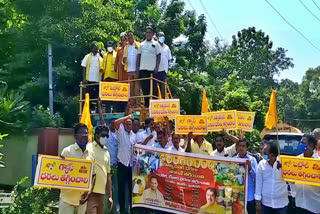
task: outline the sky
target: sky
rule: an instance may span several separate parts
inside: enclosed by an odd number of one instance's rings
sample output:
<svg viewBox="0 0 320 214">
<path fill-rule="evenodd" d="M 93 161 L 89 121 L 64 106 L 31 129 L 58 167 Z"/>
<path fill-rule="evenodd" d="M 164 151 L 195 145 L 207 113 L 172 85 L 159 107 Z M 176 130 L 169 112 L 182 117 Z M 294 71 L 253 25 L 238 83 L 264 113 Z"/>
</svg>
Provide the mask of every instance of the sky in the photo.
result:
<svg viewBox="0 0 320 214">
<path fill-rule="evenodd" d="M 293 58 L 294 68 L 282 71 L 280 75 L 274 77 L 278 79 L 289 79 L 293 81 L 301 83 L 303 77 L 306 71 L 310 68 L 314 68 L 320 65 L 320 11 L 313 2 L 314 1 L 320 9 L 320 0 L 301 0 L 311 12 L 319 18 L 319 21 L 309 13 L 298 0 L 268 0 L 289 22 L 309 39 L 319 50 L 313 47 L 300 35 L 293 29 L 269 6 L 265 0 L 201 0 L 206 9 L 223 38 L 230 44 L 232 36 L 242 29 L 254 26 L 257 30 L 261 30 L 268 34 L 274 45 L 273 47 L 284 47 L 287 51 L 287 56 Z M 192 7 L 196 10 L 197 15 L 204 14 L 207 18 L 208 33 L 213 37 L 217 37 L 218 33 L 209 19 L 199 0 L 184 0 L 186 5 L 186 10 L 193 10 Z M 206 39 L 211 40 L 210 35 L 206 35 Z"/>
</svg>

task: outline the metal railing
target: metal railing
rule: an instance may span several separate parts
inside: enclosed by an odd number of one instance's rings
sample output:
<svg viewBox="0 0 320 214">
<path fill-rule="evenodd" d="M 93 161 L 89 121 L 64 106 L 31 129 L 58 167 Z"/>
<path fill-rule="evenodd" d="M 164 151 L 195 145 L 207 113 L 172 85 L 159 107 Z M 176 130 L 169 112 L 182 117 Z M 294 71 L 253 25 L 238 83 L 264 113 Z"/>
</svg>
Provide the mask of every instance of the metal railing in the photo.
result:
<svg viewBox="0 0 320 214">
<path fill-rule="evenodd" d="M 143 81 L 150 81 L 150 90 L 149 94 L 145 95 L 144 94 L 140 95 L 130 96 L 129 100 L 140 99 L 148 98 L 151 99 L 159 99 L 159 96 L 155 96 L 153 93 L 153 86 L 155 81 L 157 84 L 161 84 L 163 85 L 165 90 L 165 94 L 169 94 L 169 97 L 172 98 L 172 94 L 168 85 L 167 81 L 162 81 L 153 77 L 152 73 L 151 76 L 146 78 L 139 78 L 130 80 L 116 81 L 114 82 L 117 83 L 126 83 L 137 82 L 142 83 L 140 82 Z M 79 86 L 80 88 L 79 110 L 79 116 L 81 116 L 83 107 L 83 103 L 85 100 L 83 96 L 83 89 L 89 86 L 99 86 L 99 83 L 93 83 L 85 84 L 81 81 Z M 131 110 L 136 111 L 143 109 L 142 107 L 137 107 L 139 108 L 131 108 Z M 90 97 L 90 102 L 97 102 L 98 98 L 91 99 Z M 122 113 L 124 112 L 119 112 L 117 113 L 103 113 L 104 115 L 111 114 L 117 114 Z M 99 115 L 95 113 L 93 114 L 90 115 Z M 140 88 L 141 86 L 141 84 L 140 83 Z"/>
</svg>

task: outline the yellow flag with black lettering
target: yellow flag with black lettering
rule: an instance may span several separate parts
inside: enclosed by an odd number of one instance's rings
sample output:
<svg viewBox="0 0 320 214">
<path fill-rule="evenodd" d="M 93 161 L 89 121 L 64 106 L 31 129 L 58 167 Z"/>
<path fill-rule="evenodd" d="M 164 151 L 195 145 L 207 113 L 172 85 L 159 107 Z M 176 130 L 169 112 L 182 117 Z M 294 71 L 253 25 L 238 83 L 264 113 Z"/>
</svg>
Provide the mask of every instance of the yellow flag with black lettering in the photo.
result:
<svg viewBox="0 0 320 214">
<path fill-rule="evenodd" d="M 88 132 L 89 136 L 88 135 L 89 141 L 90 142 L 92 142 L 93 132 L 93 127 L 91 122 L 90 107 L 90 98 L 89 93 L 86 93 L 85 96 L 85 102 L 82 113 L 81 117 L 80 122 L 81 123 L 85 124 L 88 128 Z"/>
<path fill-rule="evenodd" d="M 272 129 L 273 127 L 277 126 L 277 115 L 276 98 L 276 91 L 274 90 L 273 89 L 270 98 L 269 109 L 266 116 L 265 125 L 268 129 Z"/>
</svg>

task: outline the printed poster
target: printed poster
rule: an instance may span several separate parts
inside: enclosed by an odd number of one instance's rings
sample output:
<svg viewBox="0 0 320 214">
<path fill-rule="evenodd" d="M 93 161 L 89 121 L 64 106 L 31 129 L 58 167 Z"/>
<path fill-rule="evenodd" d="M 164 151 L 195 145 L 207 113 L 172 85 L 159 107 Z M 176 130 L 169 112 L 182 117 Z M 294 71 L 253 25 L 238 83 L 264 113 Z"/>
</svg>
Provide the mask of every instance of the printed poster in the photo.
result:
<svg viewBox="0 0 320 214">
<path fill-rule="evenodd" d="M 320 159 L 291 156 L 280 155 L 282 166 L 282 176 L 285 181 L 298 183 L 317 186 L 320 186 L 320 173 L 319 175 L 320 167 Z"/>
<path fill-rule="evenodd" d="M 154 118 L 163 117 L 167 116 L 172 118 L 173 117 L 177 115 L 180 115 L 180 100 L 178 99 L 168 99 L 154 100 L 150 100 L 149 115 Z"/>
<path fill-rule="evenodd" d="M 35 177 L 34 186 L 41 187 L 55 188 L 62 189 L 69 189 L 87 191 L 91 189 L 93 162 L 92 160 L 69 158 L 62 159 L 61 157 L 55 156 L 43 155 L 39 155 L 37 167 Z"/>
<path fill-rule="evenodd" d="M 238 129 L 244 131 L 251 132 L 253 129 L 255 114 L 255 112 L 239 111 L 237 111 L 237 121 Z"/>
<path fill-rule="evenodd" d="M 207 120 L 207 116 L 199 115 L 177 115 L 175 119 L 175 133 L 178 134 L 188 134 L 189 132 L 193 132 L 194 135 L 205 135 L 208 133 Z"/>
<path fill-rule="evenodd" d="M 244 214 L 246 209 L 246 185 L 247 166 L 244 160 L 236 158 L 216 157 L 209 156 L 191 153 L 171 152 L 167 150 L 153 148 L 148 146 L 138 145 L 134 145 L 133 176 L 133 207 L 142 207 L 165 211 L 172 213 L 191 213 Z"/>
<path fill-rule="evenodd" d="M 100 82 L 99 87 L 99 96 L 101 100 L 106 101 L 128 101 L 130 97 L 130 85 L 126 83 L 105 82 Z"/>
<path fill-rule="evenodd" d="M 237 122 L 237 111 L 235 110 L 230 110 L 228 111 L 220 111 L 204 113 L 203 115 L 206 115 L 208 118 L 208 131 L 211 132 L 216 132 L 224 130 L 234 130 L 238 129 Z"/>
</svg>

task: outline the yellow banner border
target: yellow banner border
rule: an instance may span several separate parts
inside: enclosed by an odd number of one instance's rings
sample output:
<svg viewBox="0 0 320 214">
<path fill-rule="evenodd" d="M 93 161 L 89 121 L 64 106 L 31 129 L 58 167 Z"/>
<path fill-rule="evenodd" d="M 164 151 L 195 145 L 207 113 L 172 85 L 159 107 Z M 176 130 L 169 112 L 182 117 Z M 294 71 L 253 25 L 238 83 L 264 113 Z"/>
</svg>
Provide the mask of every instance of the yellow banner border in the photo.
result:
<svg viewBox="0 0 320 214">
<path fill-rule="evenodd" d="M 130 98 L 130 85 L 129 83 L 125 83 L 111 82 L 106 82 L 100 81 L 99 84 L 99 98 L 103 101 L 115 101 L 124 102 L 128 102 Z M 102 92 L 101 88 L 103 84 L 107 84 L 122 85 L 127 85 L 128 87 L 128 99 L 114 99 L 102 98 L 101 95 L 101 90 Z"/>
<path fill-rule="evenodd" d="M 90 175 L 89 184 L 88 188 L 84 188 L 70 187 L 72 188 L 61 186 L 57 187 L 57 185 L 55 185 L 41 184 L 37 183 L 37 178 L 38 178 L 41 167 L 39 164 L 40 160 L 43 158 L 47 158 L 59 160 L 63 160 L 61 157 L 57 156 L 47 155 L 39 154 L 38 157 L 38 161 L 35 174 L 34 181 L 34 185 L 32 185 L 36 188 L 52 188 L 68 190 L 88 191 L 90 191 L 92 183 L 92 176 L 94 164 L 94 161 L 92 160 L 82 159 L 67 157 L 65 157 L 65 160 L 82 162 L 91 163 L 90 171 L 91 171 Z"/>
<path fill-rule="evenodd" d="M 178 132 L 176 131 L 177 129 L 177 117 L 182 117 L 180 116 L 187 117 L 205 117 L 207 122 L 206 124 L 207 124 L 206 128 L 207 132 L 197 133 L 193 133 L 193 135 L 207 135 L 208 133 L 208 120 L 207 116 L 203 115 L 176 115 L 175 117 L 175 133 L 181 135 L 186 135 L 189 133 L 182 132 Z"/>
<path fill-rule="evenodd" d="M 204 113 L 201 115 L 208 115 L 212 113 L 225 113 L 230 112 L 235 113 L 236 126 L 235 128 L 225 129 L 223 130 L 238 130 L 237 114 L 237 112 L 236 114 L 237 110 L 224 110 L 220 111 L 216 111 Z M 224 129 L 222 129 L 209 130 L 209 129 L 208 127 L 207 130 L 208 128 L 208 133 L 213 132 L 220 132 Z M 208 122 L 207 123 L 208 125 Z"/>
</svg>

